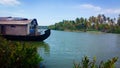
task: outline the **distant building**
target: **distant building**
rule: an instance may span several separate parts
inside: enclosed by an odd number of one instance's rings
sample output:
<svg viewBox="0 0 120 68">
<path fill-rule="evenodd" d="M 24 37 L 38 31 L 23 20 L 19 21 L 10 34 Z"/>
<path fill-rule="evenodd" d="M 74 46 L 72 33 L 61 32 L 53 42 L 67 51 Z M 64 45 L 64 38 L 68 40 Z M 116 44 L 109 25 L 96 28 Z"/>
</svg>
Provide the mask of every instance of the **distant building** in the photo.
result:
<svg viewBox="0 0 120 68">
<path fill-rule="evenodd" d="M 28 20 L 27 18 L 13 17 L 0 17 L 0 34 L 5 35 L 33 35 L 37 34 L 37 28 L 38 24 L 36 19 L 32 19 Z"/>
</svg>

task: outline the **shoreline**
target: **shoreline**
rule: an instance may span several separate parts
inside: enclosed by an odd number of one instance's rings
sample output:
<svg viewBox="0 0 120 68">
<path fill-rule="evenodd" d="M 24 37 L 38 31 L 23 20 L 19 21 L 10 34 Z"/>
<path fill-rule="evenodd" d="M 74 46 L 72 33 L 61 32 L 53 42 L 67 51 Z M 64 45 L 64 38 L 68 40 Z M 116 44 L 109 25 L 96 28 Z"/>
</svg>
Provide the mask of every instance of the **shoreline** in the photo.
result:
<svg viewBox="0 0 120 68">
<path fill-rule="evenodd" d="M 120 33 L 116 33 L 112 32 L 114 33 L 110 32 L 106 32 L 95 30 L 85 30 L 87 31 L 80 30 L 82 31 L 78 30 L 59 30 L 57 31 L 61 31 L 74 32 L 82 32 L 95 33 L 107 33 L 116 34 L 120 34 Z"/>
</svg>

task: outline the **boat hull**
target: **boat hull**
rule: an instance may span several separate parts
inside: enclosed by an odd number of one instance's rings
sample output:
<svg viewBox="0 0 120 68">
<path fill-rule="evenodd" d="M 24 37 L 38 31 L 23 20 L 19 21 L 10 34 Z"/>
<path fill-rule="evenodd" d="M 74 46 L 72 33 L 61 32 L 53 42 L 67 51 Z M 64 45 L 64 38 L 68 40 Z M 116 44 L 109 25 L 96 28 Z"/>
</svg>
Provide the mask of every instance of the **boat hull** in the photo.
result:
<svg viewBox="0 0 120 68">
<path fill-rule="evenodd" d="M 45 31 L 45 34 L 33 36 L 34 35 L 28 35 L 24 36 L 20 35 L 1 35 L 8 40 L 23 41 L 43 41 L 49 37 L 51 33 L 51 30 L 49 29 Z"/>
</svg>

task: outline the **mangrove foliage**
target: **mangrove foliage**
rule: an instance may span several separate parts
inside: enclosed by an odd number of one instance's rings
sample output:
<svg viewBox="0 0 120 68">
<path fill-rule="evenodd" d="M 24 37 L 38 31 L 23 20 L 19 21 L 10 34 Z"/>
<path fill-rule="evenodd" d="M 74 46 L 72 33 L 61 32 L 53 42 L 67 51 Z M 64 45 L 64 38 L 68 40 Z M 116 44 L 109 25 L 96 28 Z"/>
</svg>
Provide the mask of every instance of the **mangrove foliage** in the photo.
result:
<svg viewBox="0 0 120 68">
<path fill-rule="evenodd" d="M 42 60 L 43 59 L 39 56 L 41 55 L 38 55 L 37 51 L 37 47 L 28 43 L 24 42 L 17 42 L 9 41 L 1 37 L 0 38 L 0 68 L 36 68 L 38 65 Z"/>
</svg>

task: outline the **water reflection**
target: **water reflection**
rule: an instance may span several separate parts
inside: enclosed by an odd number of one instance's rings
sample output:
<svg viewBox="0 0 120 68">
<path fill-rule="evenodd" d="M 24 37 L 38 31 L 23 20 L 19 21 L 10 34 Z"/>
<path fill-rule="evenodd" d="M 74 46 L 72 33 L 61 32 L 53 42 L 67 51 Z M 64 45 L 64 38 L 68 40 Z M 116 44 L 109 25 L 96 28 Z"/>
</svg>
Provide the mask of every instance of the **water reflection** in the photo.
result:
<svg viewBox="0 0 120 68">
<path fill-rule="evenodd" d="M 38 46 L 37 47 L 38 54 L 40 54 L 40 56 L 44 56 L 42 55 L 45 54 L 49 55 L 50 53 L 50 45 L 49 47 L 48 43 L 44 42 L 34 42 L 34 45 Z"/>
</svg>

